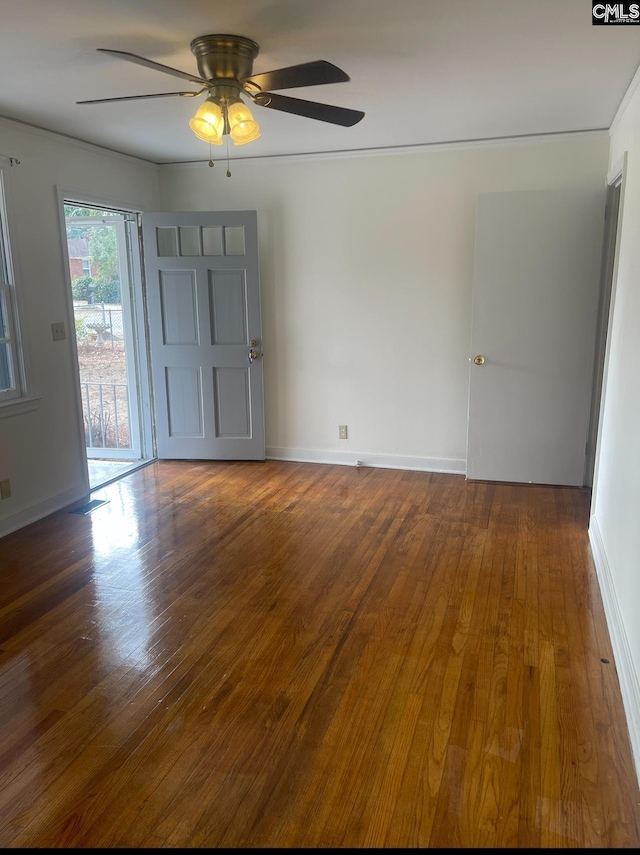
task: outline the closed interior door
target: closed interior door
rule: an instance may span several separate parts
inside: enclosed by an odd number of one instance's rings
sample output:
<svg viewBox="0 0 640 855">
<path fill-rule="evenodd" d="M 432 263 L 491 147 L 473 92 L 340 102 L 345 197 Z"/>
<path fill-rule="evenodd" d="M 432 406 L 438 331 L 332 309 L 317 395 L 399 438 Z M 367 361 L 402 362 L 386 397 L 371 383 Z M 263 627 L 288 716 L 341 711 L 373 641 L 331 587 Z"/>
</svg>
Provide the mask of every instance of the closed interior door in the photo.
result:
<svg viewBox="0 0 640 855">
<path fill-rule="evenodd" d="M 257 245 L 257 220 L 255 211 L 235 212 L 204 212 L 143 215 L 143 234 L 151 359 L 158 458 L 168 459 L 265 459 L 261 321 Z"/>
<path fill-rule="evenodd" d="M 584 482 L 585 461 L 592 383 L 604 205 L 604 192 L 582 190 L 537 191 L 479 194 L 477 207 L 467 452 L 467 478 L 472 479 L 582 486 Z"/>
</svg>

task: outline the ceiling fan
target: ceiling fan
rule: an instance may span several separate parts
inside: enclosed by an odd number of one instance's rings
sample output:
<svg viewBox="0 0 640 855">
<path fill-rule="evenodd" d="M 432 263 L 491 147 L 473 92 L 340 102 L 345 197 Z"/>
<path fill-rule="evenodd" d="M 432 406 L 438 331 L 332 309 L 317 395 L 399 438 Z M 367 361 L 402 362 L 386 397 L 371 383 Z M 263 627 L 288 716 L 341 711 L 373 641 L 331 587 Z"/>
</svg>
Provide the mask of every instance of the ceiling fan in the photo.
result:
<svg viewBox="0 0 640 855">
<path fill-rule="evenodd" d="M 235 145 L 242 145 L 259 138 L 259 128 L 248 107 L 240 96 L 244 96 L 256 105 L 350 128 L 366 115 L 361 111 L 276 94 L 273 90 L 278 90 L 350 81 L 349 77 L 343 70 L 328 62 L 319 60 L 258 74 L 252 74 L 253 62 L 259 52 L 259 45 L 251 39 L 235 35 L 217 34 L 195 37 L 189 45 L 197 60 L 198 74 L 185 72 L 129 52 L 100 48 L 96 50 L 127 61 L 182 78 L 200 87 L 197 91 L 183 91 L 78 101 L 78 105 L 170 97 L 196 97 L 206 92 L 206 99 L 188 125 L 199 139 L 220 146 L 225 135 L 230 136 Z"/>
</svg>

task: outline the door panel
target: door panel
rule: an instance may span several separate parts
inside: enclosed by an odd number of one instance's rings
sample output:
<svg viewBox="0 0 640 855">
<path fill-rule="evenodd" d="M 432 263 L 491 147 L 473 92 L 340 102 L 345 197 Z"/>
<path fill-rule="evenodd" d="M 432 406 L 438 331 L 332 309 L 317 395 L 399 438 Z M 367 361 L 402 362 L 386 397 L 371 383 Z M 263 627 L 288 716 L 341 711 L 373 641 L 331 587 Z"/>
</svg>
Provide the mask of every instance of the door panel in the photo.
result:
<svg viewBox="0 0 640 855">
<path fill-rule="evenodd" d="M 209 459 L 264 459 L 263 381 L 261 351 L 261 326 L 257 247 L 257 227 L 256 212 L 208 212 L 143 215 L 143 230 L 158 457 L 165 458 Z"/>
<path fill-rule="evenodd" d="M 204 437 L 204 426 L 202 406 L 202 372 L 200 368 L 187 368 L 165 367 L 167 398 L 168 435 L 173 438 L 178 437 Z"/>
<path fill-rule="evenodd" d="M 244 271 L 211 271 L 209 300 L 211 319 L 211 334 L 213 343 L 217 345 L 224 344 L 246 344 L 248 323 L 247 314 L 246 285 Z"/>
<path fill-rule="evenodd" d="M 214 368 L 215 379 L 216 437 L 250 437 L 251 422 L 250 401 L 249 368 L 224 368 Z"/>
<path fill-rule="evenodd" d="M 162 323 L 164 345 L 198 345 L 198 333 L 196 291 L 195 271 L 183 272 L 160 271 L 159 277 L 160 297 L 160 308 Z"/>
<path fill-rule="evenodd" d="M 593 366 L 604 196 L 601 191 L 553 190 L 480 194 L 477 207 L 467 457 L 467 478 L 474 479 L 581 486 L 583 482 Z M 474 356 L 484 356 L 484 364 L 474 364 Z"/>
</svg>

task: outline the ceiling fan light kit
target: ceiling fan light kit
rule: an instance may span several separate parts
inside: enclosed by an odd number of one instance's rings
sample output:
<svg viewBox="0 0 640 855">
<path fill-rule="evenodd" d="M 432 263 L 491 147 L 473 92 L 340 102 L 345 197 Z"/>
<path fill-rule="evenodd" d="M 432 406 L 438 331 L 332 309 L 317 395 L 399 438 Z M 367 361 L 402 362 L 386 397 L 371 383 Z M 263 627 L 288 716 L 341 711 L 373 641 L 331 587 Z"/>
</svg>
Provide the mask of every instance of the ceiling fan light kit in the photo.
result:
<svg viewBox="0 0 640 855">
<path fill-rule="evenodd" d="M 229 129 L 229 135 L 233 140 L 235 145 L 243 145 L 256 139 L 260 136 L 258 124 L 254 119 L 247 105 L 239 99 L 227 105 L 227 121 Z"/>
<path fill-rule="evenodd" d="M 198 139 L 213 145 L 222 145 L 224 136 L 229 136 L 237 147 L 260 138 L 259 126 L 241 95 L 260 107 L 269 108 L 346 127 L 353 126 L 364 117 L 364 112 L 275 94 L 271 90 L 285 89 L 349 81 L 349 77 L 343 70 L 328 62 L 320 60 L 253 75 L 253 62 L 259 52 L 259 44 L 243 36 L 218 34 L 199 36 L 191 41 L 190 46 L 197 62 L 198 74 L 191 74 L 128 52 L 101 48 L 97 50 L 127 61 L 182 78 L 201 87 L 198 91 L 186 91 L 90 100 L 76 103 L 87 104 L 176 96 L 195 97 L 206 92 L 206 99 L 188 124 Z"/>
<path fill-rule="evenodd" d="M 216 145 L 222 145 L 225 121 L 221 106 L 210 96 L 199 108 L 194 117 L 190 120 L 189 125 L 191 129 L 197 138 L 205 142 Z"/>
</svg>

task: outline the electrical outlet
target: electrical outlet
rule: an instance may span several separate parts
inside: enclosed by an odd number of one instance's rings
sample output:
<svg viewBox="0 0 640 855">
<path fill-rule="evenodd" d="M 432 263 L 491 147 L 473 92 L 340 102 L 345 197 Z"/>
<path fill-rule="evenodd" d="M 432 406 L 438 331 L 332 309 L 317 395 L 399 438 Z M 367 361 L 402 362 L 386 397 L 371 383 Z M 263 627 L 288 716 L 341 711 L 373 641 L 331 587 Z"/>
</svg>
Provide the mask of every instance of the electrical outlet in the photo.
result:
<svg viewBox="0 0 640 855">
<path fill-rule="evenodd" d="M 66 337 L 65 325 L 64 322 L 59 322 L 51 324 L 52 337 L 54 341 L 64 340 Z"/>
<path fill-rule="evenodd" d="M 8 499 L 11 495 L 11 488 L 10 481 L 11 480 L 8 479 L 0 481 L 0 500 Z"/>
<path fill-rule="evenodd" d="M 348 439 L 348 432 L 347 425 L 339 425 L 339 439 L 345 440 Z"/>
</svg>

